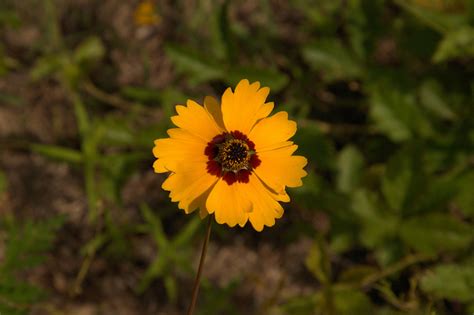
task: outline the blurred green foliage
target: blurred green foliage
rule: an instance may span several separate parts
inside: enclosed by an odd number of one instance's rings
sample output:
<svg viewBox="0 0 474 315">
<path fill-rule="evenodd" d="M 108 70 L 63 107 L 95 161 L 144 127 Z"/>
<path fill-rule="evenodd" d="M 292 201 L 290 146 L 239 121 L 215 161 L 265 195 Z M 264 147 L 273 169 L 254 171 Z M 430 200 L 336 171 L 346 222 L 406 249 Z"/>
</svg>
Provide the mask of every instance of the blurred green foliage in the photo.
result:
<svg viewBox="0 0 474 315">
<path fill-rule="evenodd" d="M 93 27 L 76 34 L 63 32 L 54 0 L 46 0 L 42 2 L 44 16 L 38 26 L 42 30 L 41 45 L 36 45 L 33 60 L 26 67 L 33 83 L 53 79 L 64 89 L 75 114 L 78 132 L 77 145 L 30 143 L 31 152 L 68 163 L 82 174 L 88 204 L 89 222 L 98 231 L 82 250 L 86 262 L 98 255 L 127 259 L 129 235 L 147 235 L 156 247 L 156 255 L 144 271 L 135 293 L 144 294 L 155 281 L 164 287 L 169 303 L 177 303 L 183 295 L 178 282 L 192 279 L 191 259 L 199 225 L 198 218 L 175 219 L 176 206 L 166 202 L 159 211 L 140 202 L 136 207 L 141 215 L 141 223 L 122 222 L 116 218 L 123 204 L 121 191 L 130 176 L 152 163 L 151 148 L 154 139 L 165 134 L 174 105 L 189 97 L 203 99 L 202 90 L 213 90 L 218 94 L 241 79 L 257 80 L 270 87 L 278 109 L 287 111 L 300 125 L 295 139 L 301 153 L 310 161 L 303 187 L 292 192 L 291 216 L 278 223 L 287 243 L 307 236 L 315 241 L 307 256 L 300 259 L 313 277 L 309 282 L 313 292 L 265 306 L 265 310 L 281 314 L 467 314 L 474 309 L 474 1 L 372 0 L 319 1 L 297 0 L 283 5 L 286 11 L 278 12 L 271 0 L 258 1 L 259 18 L 238 18 L 236 12 L 240 4 L 229 1 L 210 1 L 211 6 L 197 4 L 192 17 L 176 24 L 165 39 L 162 54 L 174 65 L 174 75 L 165 89 L 155 89 L 145 77 L 143 85 L 121 86 L 111 74 L 110 51 L 125 43 L 118 44 Z M 239 278 L 226 287 L 220 289 L 206 282 L 202 291 L 201 314 L 241 314 L 233 299 Z M 35 302 L 42 293 L 36 289 L 21 283 L 13 289 L 10 277 L 0 279 L 0 307 L 10 307 L 7 315 L 14 311 L 9 305 Z M 0 273 L 22 261 L 16 252 L 16 231 L 2 221 L 2 227 L 10 238 Z M 7 0 L 0 8 L 0 28 L 17 28 L 23 21 Z M 0 43 L 0 75 L 6 75 L 20 66 L 16 58 Z M 41 234 L 49 241 L 55 228 L 26 222 L 21 231 L 29 237 L 39 228 L 46 229 Z M 47 250 L 51 242 L 31 237 L 26 243 L 34 254 Z M 324 228 L 301 218 L 322 214 L 329 224 Z M 145 125 L 137 123 L 158 108 L 164 114 Z M 0 100 L 17 103 L 16 96 L 0 92 Z M 0 173 L 0 193 L 8 187 L 5 176 Z M 218 230 L 218 238 L 226 239 L 233 231 Z M 177 1 L 176 7 L 185 6 L 187 1 Z"/>
<path fill-rule="evenodd" d="M 29 269 L 37 266 L 43 262 L 46 257 L 46 253 L 51 249 L 57 233 L 64 221 L 64 217 L 57 217 L 47 220 L 49 221 L 35 222 L 28 220 L 22 223 L 10 216 L 11 217 L 4 217 L 0 225 L 1 231 L 5 233 L 0 234 L 0 240 L 5 242 L 4 254 L 4 258 L 0 263 L 0 313 L 14 315 L 27 314 L 31 306 L 45 298 L 45 294 L 44 290 L 30 284 L 26 281 L 21 279 L 22 272 Z"/>
</svg>

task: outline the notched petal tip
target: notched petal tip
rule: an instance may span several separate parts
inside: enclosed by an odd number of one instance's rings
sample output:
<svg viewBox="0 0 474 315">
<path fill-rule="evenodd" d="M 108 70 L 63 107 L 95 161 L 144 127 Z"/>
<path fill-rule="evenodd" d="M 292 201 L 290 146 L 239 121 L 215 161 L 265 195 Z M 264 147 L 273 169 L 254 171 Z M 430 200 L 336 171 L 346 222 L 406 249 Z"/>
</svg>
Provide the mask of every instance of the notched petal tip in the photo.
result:
<svg viewBox="0 0 474 315">
<path fill-rule="evenodd" d="M 256 81 L 254 82 L 249 85 L 250 89 L 255 91 L 259 90 L 260 86 L 260 82 L 258 81 Z"/>
<path fill-rule="evenodd" d="M 248 79 L 241 79 L 238 83 L 235 89 L 235 91 L 240 90 L 242 88 L 250 86 L 250 83 Z"/>
<path fill-rule="evenodd" d="M 273 108 L 273 103 L 265 103 L 270 91 L 269 87 L 261 87 L 259 82 L 257 81 L 250 84 L 249 79 L 242 79 L 237 85 L 234 90 L 234 92 L 229 88 L 222 94 L 221 105 L 223 117 L 223 121 L 227 130 L 238 130 L 244 133 L 248 133 L 258 120 L 268 116 Z"/>
<path fill-rule="evenodd" d="M 192 100 L 187 100 L 186 106 L 178 105 L 175 107 L 178 115 L 172 116 L 171 119 L 174 125 L 187 131 L 207 142 L 213 138 L 213 137 L 221 132 L 221 128 L 213 117 L 205 107 Z"/>
<path fill-rule="evenodd" d="M 262 224 L 255 224 L 254 222 L 250 221 L 252 226 L 254 230 L 258 232 L 262 232 L 264 227 L 264 225 Z"/>
<path fill-rule="evenodd" d="M 155 173 L 164 173 L 169 172 L 169 169 L 166 168 L 162 162 L 162 161 L 160 158 L 153 163 L 153 168 Z"/>
<path fill-rule="evenodd" d="M 178 115 L 182 114 L 186 109 L 186 106 L 185 105 L 181 105 L 179 104 L 175 106 L 175 110 Z M 177 116 L 172 116 L 175 117 Z"/>
</svg>

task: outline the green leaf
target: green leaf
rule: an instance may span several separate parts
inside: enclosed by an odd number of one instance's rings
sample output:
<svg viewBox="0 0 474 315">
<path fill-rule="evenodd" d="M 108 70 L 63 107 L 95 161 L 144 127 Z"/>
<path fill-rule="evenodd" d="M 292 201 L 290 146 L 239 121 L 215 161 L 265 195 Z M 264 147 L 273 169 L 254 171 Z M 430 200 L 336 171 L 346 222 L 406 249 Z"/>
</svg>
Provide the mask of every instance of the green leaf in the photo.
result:
<svg viewBox="0 0 474 315">
<path fill-rule="evenodd" d="M 427 272 L 421 280 L 421 286 L 422 290 L 439 298 L 445 298 L 463 302 L 474 301 L 474 263 L 470 262 L 463 265 L 455 264 L 450 264 L 438 265 L 431 271 Z"/>
<path fill-rule="evenodd" d="M 58 216 L 46 221 L 36 222 L 29 220 L 22 222 L 18 221 L 12 217 L 6 217 L 0 223 L 4 248 L 3 253 L 3 258 L 0 262 L 0 313 L 5 314 L 27 314 L 33 304 L 38 302 L 45 297 L 44 290 L 21 280 L 19 276 L 24 271 L 35 267 L 43 261 L 46 257 L 45 253 L 51 249 L 57 231 L 64 222 L 64 217 Z"/>
<path fill-rule="evenodd" d="M 420 165 L 419 152 L 416 148 L 407 147 L 400 150 L 388 161 L 385 173 L 382 179 L 382 191 L 385 198 L 391 208 L 396 211 L 408 210 L 406 208 L 414 196 L 415 190 L 420 188 L 418 184 L 424 178 L 419 174 L 420 170 L 418 165 Z"/>
<path fill-rule="evenodd" d="M 462 58 L 467 58 L 469 59 L 474 57 L 474 27 L 465 27 L 453 30 L 445 35 L 441 42 L 439 44 L 433 56 L 433 62 L 438 63 L 448 61 L 453 59 Z"/>
<path fill-rule="evenodd" d="M 462 212 L 474 219 L 474 196 L 472 188 L 472 183 L 474 183 L 474 172 L 470 172 L 461 178 L 458 187 L 458 192 L 455 198 L 457 204 Z"/>
<path fill-rule="evenodd" d="M 321 131 L 316 122 L 308 120 L 309 121 L 300 122 L 294 140 L 299 146 L 298 153 L 308 158 L 310 162 L 315 164 L 318 169 L 327 170 L 333 168 L 335 163 L 335 149 L 333 144 Z"/>
<path fill-rule="evenodd" d="M 418 251 L 429 254 L 436 254 L 443 251 L 452 251 L 461 250 L 467 247 L 474 238 L 474 229 L 473 227 L 461 222 L 446 214 L 434 213 L 409 219 L 401 224 L 400 231 L 400 236 L 405 244 Z"/>
<path fill-rule="evenodd" d="M 33 286 L 27 283 L 20 282 L 18 281 L 9 283 L 4 280 L 0 283 L 0 304 L 3 298 L 10 302 L 14 305 L 26 305 L 29 303 L 34 303 L 45 297 L 44 292 L 39 288 Z"/>
<path fill-rule="evenodd" d="M 452 111 L 447 102 L 444 98 L 442 88 L 440 84 L 436 81 L 432 80 L 424 81 L 420 87 L 419 92 L 420 101 L 423 106 L 438 117 L 444 119 L 449 120 L 453 120 L 457 118 L 455 113 Z"/>
<path fill-rule="evenodd" d="M 190 77 L 190 83 L 196 84 L 207 81 L 218 79 L 225 77 L 224 71 L 222 65 L 220 65 L 212 59 L 203 55 L 192 51 L 188 48 L 174 45 L 168 45 L 164 48 L 166 53 L 176 66 L 178 71 L 188 74 Z"/>
<path fill-rule="evenodd" d="M 328 279 L 326 274 L 324 270 L 323 259 L 323 255 L 321 247 L 319 242 L 315 242 L 311 248 L 310 252 L 305 261 L 306 266 L 311 272 L 319 282 L 323 283 L 327 283 Z"/>
<path fill-rule="evenodd" d="M 356 147 L 349 145 L 344 148 L 340 153 L 338 157 L 338 170 L 337 185 L 338 189 L 342 192 L 348 193 L 354 190 L 358 185 L 360 180 L 362 169 L 364 165 L 364 159 L 361 153 Z"/>
<path fill-rule="evenodd" d="M 378 129 L 389 137 L 392 141 L 397 142 L 405 141 L 411 138 L 415 135 L 419 135 L 422 137 L 428 137 L 433 134 L 432 128 L 426 116 L 417 104 L 413 93 L 398 90 L 395 85 L 383 83 L 377 83 L 371 87 L 370 114 Z"/>
<path fill-rule="evenodd" d="M 363 244 L 371 248 L 382 244 L 396 235 L 396 233 L 398 226 L 398 218 L 382 209 L 376 195 L 373 193 L 363 189 L 359 189 L 354 192 L 352 196 L 352 209 L 358 218 L 361 226 L 361 230 L 360 237 Z"/>
<path fill-rule="evenodd" d="M 30 72 L 30 75 L 33 80 L 39 80 L 43 78 L 54 74 L 67 64 L 67 56 L 63 54 L 56 54 L 52 55 L 49 55 L 38 58 Z"/>
<path fill-rule="evenodd" d="M 151 232 L 154 237 L 155 241 L 159 247 L 168 247 L 169 242 L 164 232 L 162 224 L 160 218 L 156 216 L 147 204 L 142 204 L 140 209 L 144 218 L 149 225 Z"/>
<path fill-rule="evenodd" d="M 100 233 L 84 244 L 81 249 L 81 253 L 83 256 L 87 255 L 92 256 L 101 248 L 104 246 L 109 239 L 109 236 L 105 233 Z"/>
<path fill-rule="evenodd" d="M 198 217 L 194 217 L 189 221 L 185 227 L 181 229 L 181 231 L 173 240 L 173 246 L 180 247 L 180 246 L 184 246 L 190 242 L 195 235 L 200 226 L 202 221 Z"/>
<path fill-rule="evenodd" d="M 412 137 L 412 133 L 409 127 L 397 111 L 397 106 L 399 102 L 393 98 L 401 96 L 394 94 L 388 95 L 380 90 L 376 90 L 373 94 L 371 100 L 370 114 L 376 125 L 376 126 L 392 140 L 396 142 L 401 142 L 409 139 Z"/>
<path fill-rule="evenodd" d="M 355 79 L 363 76 L 363 69 L 359 63 L 349 51 L 347 48 L 342 45 L 340 41 L 336 40 L 323 40 L 314 44 L 306 46 L 302 48 L 302 53 L 305 60 L 310 66 L 314 70 L 321 73 L 326 82 L 331 82 L 341 80 Z"/>
<path fill-rule="evenodd" d="M 177 282 L 173 275 L 168 275 L 164 277 L 164 283 L 167 295 L 171 303 L 176 303 L 177 299 L 178 290 L 177 287 Z"/>
<path fill-rule="evenodd" d="M 51 248 L 55 236 L 55 232 L 62 226 L 64 219 L 61 215 L 45 221 L 35 222 L 30 220 L 20 223 L 14 220 L 6 224 L 7 237 L 4 260 L 0 262 L 0 279 L 4 276 L 13 276 L 15 272 L 35 266 L 42 262 L 45 257 L 44 253 Z"/>
<path fill-rule="evenodd" d="M 74 111 L 80 135 L 81 134 L 84 138 L 89 131 L 90 127 L 90 122 L 88 113 L 82 100 L 77 94 L 73 94 L 73 97 Z"/>
<path fill-rule="evenodd" d="M 150 284 L 157 278 L 162 278 L 169 297 L 171 299 L 175 299 L 177 295 L 177 286 L 175 282 L 175 278 L 178 273 L 188 272 L 192 270 L 191 263 L 191 258 L 190 241 L 199 226 L 200 220 L 196 218 L 190 221 L 180 234 L 174 237 L 170 242 L 163 228 L 161 220 L 146 204 L 142 204 L 140 209 L 147 224 L 146 230 L 151 234 L 155 242 L 157 249 L 157 253 L 153 261 L 148 267 L 139 284 L 137 290 L 139 293 L 143 293 Z"/>
<path fill-rule="evenodd" d="M 73 58 L 75 62 L 80 64 L 83 63 L 97 60 L 103 57 L 105 53 L 105 48 L 100 38 L 94 36 L 89 38 L 88 38 L 83 41 L 79 45 L 75 50 L 73 54 Z"/>
<path fill-rule="evenodd" d="M 151 88 L 144 87 L 126 86 L 121 89 L 121 93 L 124 97 L 143 103 L 151 103 L 158 104 L 161 100 L 162 95 L 158 90 Z"/>
<path fill-rule="evenodd" d="M 212 37 L 212 41 L 214 53 L 220 59 L 226 59 L 228 63 L 233 63 L 236 59 L 236 53 L 238 50 L 236 47 L 237 42 L 234 34 L 231 27 L 231 23 L 229 19 L 229 0 L 222 2 L 222 4 L 216 8 L 213 18 Z"/>
<path fill-rule="evenodd" d="M 345 315 L 362 315 L 373 314 L 373 307 L 368 296 L 362 292 L 354 290 L 342 290 L 334 292 L 334 305 L 336 310 L 336 314 Z"/>
<path fill-rule="evenodd" d="M 357 57 L 364 60 L 371 58 L 370 54 L 372 53 L 373 47 L 379 36 L 385 32 L 388 32 L 386 28 L 391 26 L 384 23 L 383 16 L 385 8 L 385 1 L 383 0 L 366 1 L 362 0 L 350 0 L 342 8 L 347 19 L 347 30 L 352 48 Z"/>
<path fill-rule="evenodd" d="M 457 176 L 447 175 L 443 176 L 439 176 L 435 178 L 431 179 L 427 183 L 426 188 L 421 192 L 415 194 L 419 194 L 416 199 L 416 203 L 412 209 L 412 213 L 426 213 L 441 210 L 445 210 L 456 195 L 460 188 L 461 182 L 460 184 L 461 178 Z"/>
<path fill-rule="evenodd" d="M 355 265 L 347 268 L 348 269 L 343 270 L 339 278 L 339 282 L 348 283 L 362 284 L 363 280 L 367 277 L 378 272 L 377 268 L 374 267 L 369 265 Z"/>
<path fill-rule="evenodd" d="M 302 315 L 315 315 L 315 309 L 320 306 L 317 303 L 317 297 L 313 294 L 311 294 L 307 296 L 297 296 L 293 297 L 286 301 L 283 305 L 279 306 L 279 308 L 283 314 Z"/>
<path fill-rule="evenodd" d="M 136 290 L 140 294 L 144 292 L 156 278 L 161 277 L 165 274 L 165 268 L 167 267 L 168 261 L 166 256 L 160 254 L 155 257 L 153 261 L 148 267 L 141 279 Z"/>
<path fill-rule="evenodd" d="M 466 16 L 462 15 L 447 14 L 439 12 L 432 10 L 428 10 L 420 6 L 414 5 L 405 0 L 394 0 L 398 5 L 417 18 L 421 22 L 435 30 L 442 33 L 457 29 L 461 27 L 467 23 Z"/>
<path fill-rule="evenodd" d="M 30 147 L 32 151 L 50 158 L 71 163 L 82 163 L 82 153 L 79 151 L 71 149 L 65 147 L 50 145 L 36 144 L 32 144 Z"/>
</svg>

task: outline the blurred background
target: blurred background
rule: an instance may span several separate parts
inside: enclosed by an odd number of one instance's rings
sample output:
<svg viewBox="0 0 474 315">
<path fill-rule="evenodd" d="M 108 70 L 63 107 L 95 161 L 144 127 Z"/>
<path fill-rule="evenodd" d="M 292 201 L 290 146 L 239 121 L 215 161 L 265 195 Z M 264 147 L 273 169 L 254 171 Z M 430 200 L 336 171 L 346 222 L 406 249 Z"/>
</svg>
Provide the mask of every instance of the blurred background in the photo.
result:
<svg viewBox="0 0 474 315">
<path fill-rule="evenodd" d="M 241 0 L 237 1 L 205 0 L 106 0 L 0 0 L 0 314 L 100 315 L 183 314 L 188 305 L 205 226 L 196 215 L 184 215 L 160 187 L 165 175 L 153 174 L 152 140 L 165 136 L 175 104 L 183 104 L 189 97 L 201 103 L 205 95 L 217 96 L 241 79 L 257 80 L 271 88 L 270 100 L 276 102 L 276 110 L 286 110 L 299 126 L 295 141 L 309 161 L 303 187 L 289 190 L 293 202 L 285 205 L 285 216 L 259 234 L 250 227 L 232 229 L 214 224 L 198 305 L 198 314 L 313 315 L 474 314 L 474 1 L 452 0 Z"/>
</svg>

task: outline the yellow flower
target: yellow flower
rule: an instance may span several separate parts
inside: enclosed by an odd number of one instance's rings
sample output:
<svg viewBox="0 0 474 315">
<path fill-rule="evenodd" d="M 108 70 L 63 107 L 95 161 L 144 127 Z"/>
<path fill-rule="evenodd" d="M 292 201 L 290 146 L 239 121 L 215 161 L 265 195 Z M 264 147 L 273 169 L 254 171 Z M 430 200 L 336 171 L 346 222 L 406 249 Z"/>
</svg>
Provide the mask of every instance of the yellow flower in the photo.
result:
<svg viewBox="0 0 474 315">
<path fill-rule="evenodd" d="M 160 22 L 160 18 L 156 11 L 155 5 L 154 5 L 153 1 L 149 0 L 143 0 L 143 1 L 139 3 L 139 4 L 135 10 L 134 15 L 134 20 L 136 25 L 141 26 L 155 25 L 159 23 Z"/>
<path fill-rule="evenodd" d="M 157 159 L 153 165 L 155 172 L 159 173 L 170 172 L 169 177 L 164 181 L 162 188 L 170 193 L 171 200 L 178 203 L 179 208 L 189 213 L 199 208 L 202 217 L 214 213 L 216 221 L 220 224 L 227 224 L 231 227 L 237 225 L 244 226 L 249 220 L 256 231 L 260 231 L 266 226 L 273 226 L 276 219 L 283 215 L 283 209 L 279 202 L 289 202 L 290 198 L 285 191 L 285 187 L 297 187 L 302 185 L 301 178 L 307 174 L 302 168 L 308 163 L 305 157 L 292 155 L 298 147 L 290 139 L 296 132 L 296 123 L 288 119 L 288 114 L 283 111 L 268 117 L 274 106 L 273 102 L 265 103 L 270 90 L 266 87 L 260 88 L 260 82 L 249 83 L 246 79 L 240 81 L 234 92 L 229 87 L 223 94 L 220 105 L 214 97 L 206 96 L 203 107 L 192 100 L 187 100 L 187 106 L 180 105 L 176 106 L 177 115 L 170 118 L 177 127 L 167 130 L 169 138 L 155 140 L 154 155 Z"/>
</svg>

